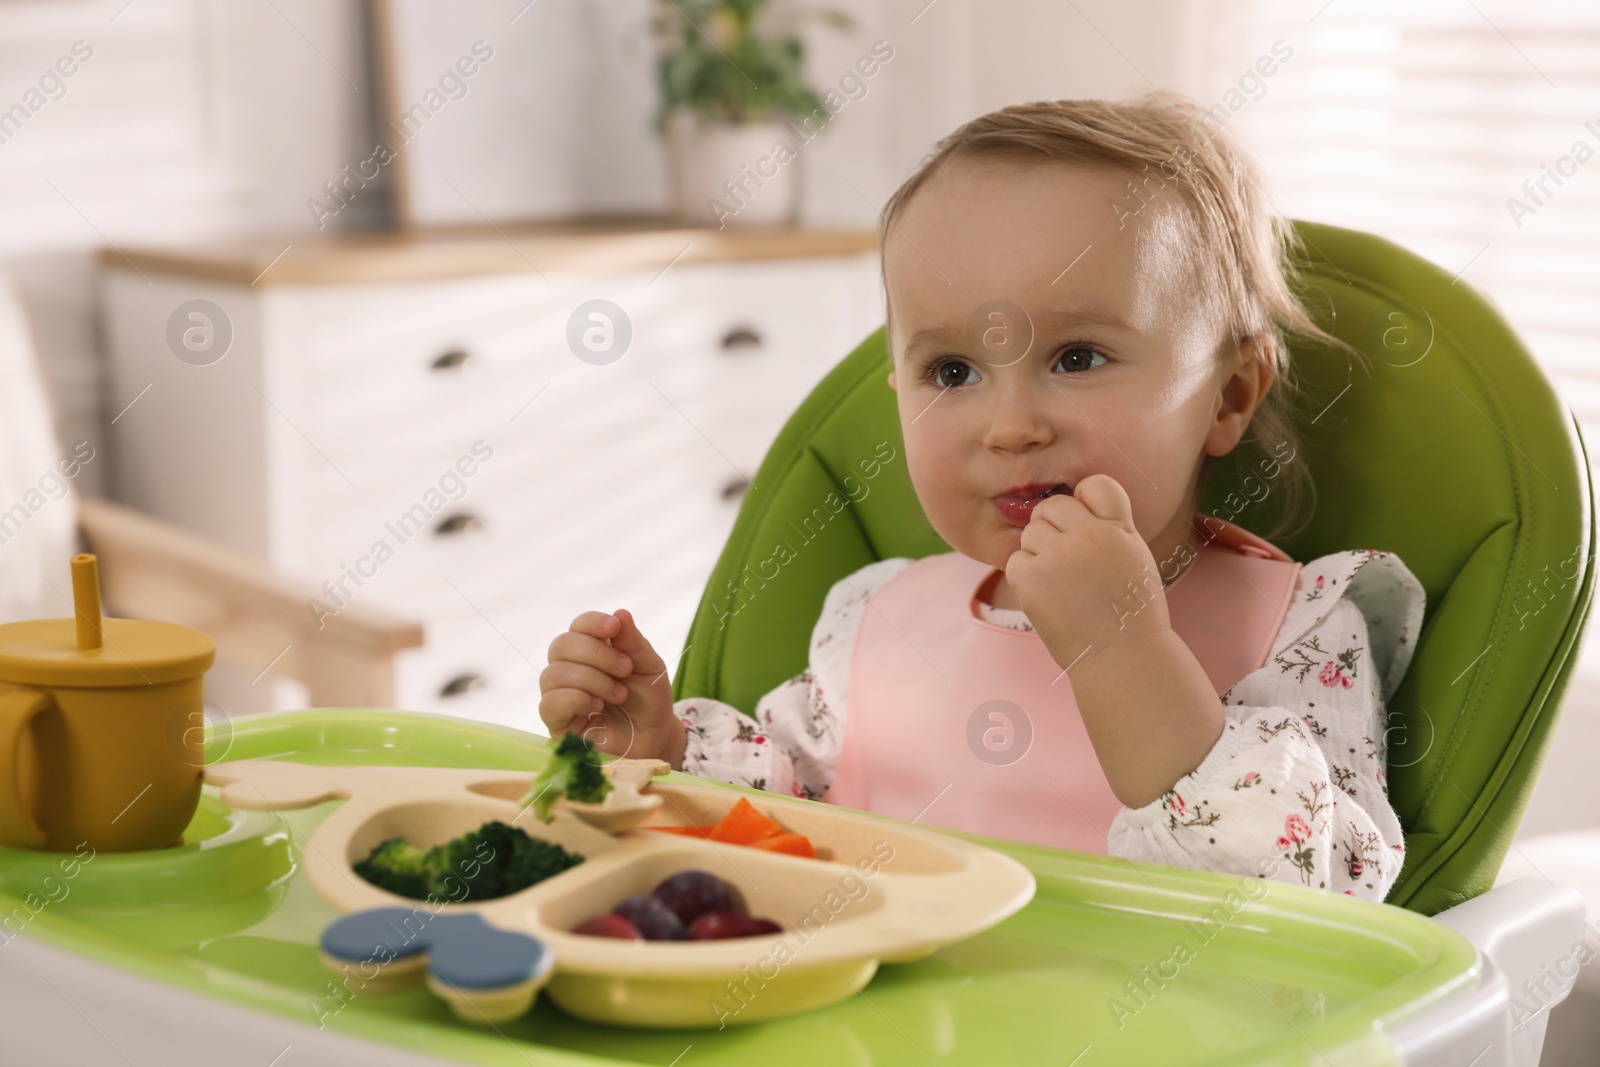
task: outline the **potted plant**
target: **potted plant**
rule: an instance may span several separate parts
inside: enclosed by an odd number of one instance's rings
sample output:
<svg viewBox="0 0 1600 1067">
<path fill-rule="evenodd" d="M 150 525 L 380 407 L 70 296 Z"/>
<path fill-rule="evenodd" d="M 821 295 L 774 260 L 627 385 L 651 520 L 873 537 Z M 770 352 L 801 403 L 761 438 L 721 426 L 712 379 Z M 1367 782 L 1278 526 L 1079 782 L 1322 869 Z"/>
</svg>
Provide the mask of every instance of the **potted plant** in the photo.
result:
<svg viewBox="0 0 1600 1067">
<path fill-rule="evenodd" d="M 841 29 L 852 28 L 854 19 L 835 9 L 801 8 L 773 17 L 767 0 L 660 0 L 653 24 L 659 45 L 658 68 L 661 100 L 654 127 L 665 140 L 673 212 L 680 218 L 701 225 L 792 225 L 797 217 L 800 188 L 796 158 L 803 141 L 787 120 L 818 115 L 824 123 L 829 116 L 821 99 L 802 78 L 803 45 L 792 31 L 802 19 L 817 18 Z"/>
</svg>

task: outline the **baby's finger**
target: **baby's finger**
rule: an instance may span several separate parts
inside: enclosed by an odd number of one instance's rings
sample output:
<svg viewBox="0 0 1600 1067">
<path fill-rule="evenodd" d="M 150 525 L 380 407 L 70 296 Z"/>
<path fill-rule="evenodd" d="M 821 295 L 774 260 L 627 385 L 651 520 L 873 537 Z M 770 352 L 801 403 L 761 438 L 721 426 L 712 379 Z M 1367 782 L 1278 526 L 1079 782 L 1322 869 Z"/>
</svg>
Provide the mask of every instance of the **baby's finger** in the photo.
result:
<svg viewBox="0 0 1600 1067">
<path fill-rule="evenodd" d="M 1044 499 L 1034 506 L 1029 522 L 1023 529 L 1025 538 L 1030 530 L 1036 532 L 1050 532 L 1046 527 L 1062 532 L 1070 532 L 1078 523 L 1090 520 L 1091 515 L 1085 503 L 1071 495 L 1060 495 Z"/>
<path fill-rule="evenodd" d="M 575 618 L 569 629 L 574 632 L 585 633 L 598 638 L 607 639 L 615 636 L 619 628 L 619 621 L 612 614 L 599 611 L 586 611 Z"/>
<path fill-rule="evenodd" d="M 620 622 L 612 614 L 598 611 L 586 611 L 575 617 L 566 633 L 585 635 L 601 641 L 606 641 L 615 636 L 620 628 Z"/>
<path fill-rule="evenodd" d="M 1081 505 L 1070 498 L 1065 498 L 1062 508 L 1070 507 L 1076 509 L 1076 514 L 1063 515 L 1058 512 L 1054 515 L 1041 514 L 1042 505 L 1036 506 L 1030 521 L 1022 530 L 1019 542 L 1019 550 L 1027 550 L 1036 553 L 1044 552 L 1051 541 L 1077 529 L 1080 522 L 1094 522 Z"/>
<path fill-rule="evenodd" d="M 1033 561 L 1036 557 L 1036 553 L 1026 548 L 1018 547 L 1007 559 L 1003 567 L 1008 583 L 1015 587 L 1021 582 L 1025 582 Z"/>
<path fill-rule="evenodd" d="M 626 609 L 619 609 L 612 614 L 621 621 L 622 629 L 611 641 L 613 647 L 632 658 L 635 672 L 653 678 L 666 670 L 667 666 L 639 629 L 630 611 Z"/>
<path fill-rule="evenodd" d="M 551 643 L 548 653 L 549 663 L 569 661 L 590 666 L 618 678 L 626 677 L 636 668 L 632 658 L 603 639 L 579 632 L 568 631 L 558 635 Z"/>
<path fill-rule="evenodd" d="M 552 737 L 573 731 L 573 726 L 580 726 L 590 713 L 596 710 L 591 695 L 576 689 L 562 688 L 545 693 L 540 699 L 539 712 L 541 720 Z"/>
<path fill-rule="evenodd" d="M 1131 501 L 1126 491 L 1116 479 L 1103 473 L 1096 473 L 1085 478 L 1074 488 L 1074 497 L 1081 502 L 1088 511 L 1099 518 L 1123 524 L 1130 530 L 1134 529 Z"/>
<path fill-rule="evenodd" d="M 579 690 L 602 701 L 621 702 L 627 695 L 626 687 L 614 676 L 585 664 L 567 660 L 551 662 L 540 674 L 541 689 L 548 692 L 564 688 Z"/>
</svg>

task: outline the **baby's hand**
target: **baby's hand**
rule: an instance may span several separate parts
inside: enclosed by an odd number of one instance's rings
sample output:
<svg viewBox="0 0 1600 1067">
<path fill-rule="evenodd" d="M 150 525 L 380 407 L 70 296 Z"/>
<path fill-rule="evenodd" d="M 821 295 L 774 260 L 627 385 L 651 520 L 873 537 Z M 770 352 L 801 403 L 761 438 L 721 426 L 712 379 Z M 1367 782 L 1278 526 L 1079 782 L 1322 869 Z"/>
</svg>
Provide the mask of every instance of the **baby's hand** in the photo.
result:
<svg viewBox="0 0 1600 1067">
<path fill-rule="evenodd" d="M 548 650 L 549 664 L 540 675 L 541 699 L 538 712 L 552 736 L 570 732 L 585 737 L 599 750 L 620 756 L 664 759 L 679 769 L 686 743 L 683 725 L 675 714 L 666 664 L 642 635 L 628 610 L 619 610 L 610 615 L 591 610 L 577 617 L 568 631 L 556 636 Z"/>
<path fill-rule="evenodd" d="M 1057 663 L 1066 668 L 1086 661 L 1113 643 L 1133 637 L 1141 640 L 1171 627 L 1166 600 L 1154 557 L 1133 523 L 1131 501 L 1122 486 L 1107 474 L 1093 474 L 1080 481 L 1071 495 L 1061 494 L 1045 498 L 1035 506 L 1018 548 L 1005 563 L 1005 575 L 1030 619 Z"/>
</svg>

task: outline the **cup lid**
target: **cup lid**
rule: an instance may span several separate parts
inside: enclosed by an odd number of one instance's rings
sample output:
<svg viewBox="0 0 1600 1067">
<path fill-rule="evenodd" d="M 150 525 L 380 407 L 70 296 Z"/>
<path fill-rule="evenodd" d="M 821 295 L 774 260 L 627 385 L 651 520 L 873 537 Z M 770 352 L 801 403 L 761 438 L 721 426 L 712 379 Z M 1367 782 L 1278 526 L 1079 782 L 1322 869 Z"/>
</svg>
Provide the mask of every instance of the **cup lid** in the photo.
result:
<svg viewBox="0 0 1600 1067">
<path fill-rule="evenodd" d="M 0 683 L 91 688 L 155 684 L 199 676 L 214 663 L 215 647 L 211 637 L 199 630 L 178 624 L 144 620 L 104 618 L 99 622 L 103 639 L 99 647 L 81 649 L 77 641 L 77 621 L 69 617 L 0 624 Z"/>
</svg>

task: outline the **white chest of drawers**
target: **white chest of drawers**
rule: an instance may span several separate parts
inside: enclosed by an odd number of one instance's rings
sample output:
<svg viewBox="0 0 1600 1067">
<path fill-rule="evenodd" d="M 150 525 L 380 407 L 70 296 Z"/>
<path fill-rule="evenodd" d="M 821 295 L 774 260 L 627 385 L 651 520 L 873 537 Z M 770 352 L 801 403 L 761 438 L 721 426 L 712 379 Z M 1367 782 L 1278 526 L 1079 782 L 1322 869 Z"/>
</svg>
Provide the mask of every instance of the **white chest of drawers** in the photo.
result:
<svg viewBox="0 0 1600 1067">
<path fill-rule="evenodd" d="M 538 678 L 551 639 L 584 610 L 630 608 L 657 649 L 675 666 L 702 590 L 729 531 L 745 485 L 787 416 L 820 378 L 883 320 L 876 252 L 870 233 L 788 233 L 777 239 L 703 231 L 619 231 L 498 241 L 494 236 L 291 251 L 251 283 L 273 254 L 269 246 L 208 254 L 107 253 L 104 291 L 112 412 L 133 400 L 112 426 L 118 497 L 211 536 L 323 589 L 310 615 L 363 599 L 424 622 L 427 643 L 397 661 L 396 704 L 537 729 Z M 177 358 L 167 339 L 174 310 L 197 298 L 220 307 L 233 339 L 224 357 L 203 365 Z M 567 338 L 575 309 L 598 298 L 622 308 L 632 338 L 621 357 L 576 353 Z"/>
</svg>

